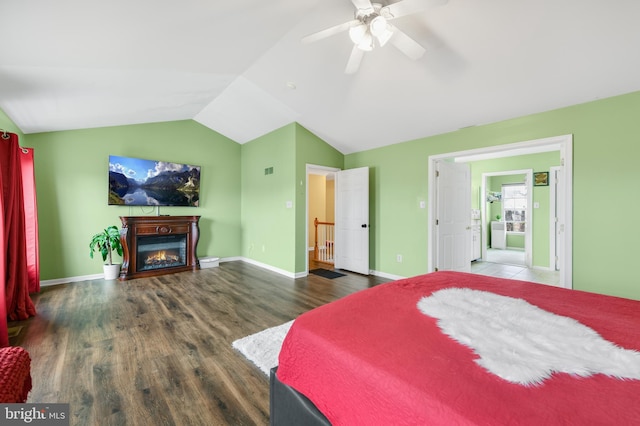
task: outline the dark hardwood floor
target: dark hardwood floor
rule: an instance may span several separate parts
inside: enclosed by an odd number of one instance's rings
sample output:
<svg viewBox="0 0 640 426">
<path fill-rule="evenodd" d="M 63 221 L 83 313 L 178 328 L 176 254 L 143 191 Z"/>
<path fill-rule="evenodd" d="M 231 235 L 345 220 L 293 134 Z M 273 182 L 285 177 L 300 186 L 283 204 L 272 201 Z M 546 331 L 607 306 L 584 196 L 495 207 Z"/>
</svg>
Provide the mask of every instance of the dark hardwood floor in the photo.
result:
<svg viewBox="0 0 640 426">
<path fill-rule="evenodd" d="M 238 261 L 221 263 L 219 267 L 123 282 L 96 280 L 46 287 L 33 297 L 38 313 L 36 317 L 12 325 L 23 325 L 23 330 L 11 343 L 29 350 L 32 360 L 33 389 L 27 402 L 50 403 L 70 403 L 71 425 L 263 425 L 269 422 L 269 388 L 267 376 L 230 346 L 234 340 L 293 319 L 302 313 L 357 291 L 388 281 L 383 278 L 353 274 L 331 280 L 314 275 L 296 280 Z"/>
</svg>

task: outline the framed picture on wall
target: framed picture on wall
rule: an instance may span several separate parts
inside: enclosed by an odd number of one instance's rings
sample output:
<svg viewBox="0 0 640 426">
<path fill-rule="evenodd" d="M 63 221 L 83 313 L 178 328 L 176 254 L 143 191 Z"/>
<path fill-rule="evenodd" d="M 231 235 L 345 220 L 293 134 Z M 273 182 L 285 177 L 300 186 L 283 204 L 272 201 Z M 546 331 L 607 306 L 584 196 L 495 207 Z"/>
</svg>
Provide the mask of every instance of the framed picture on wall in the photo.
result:
<svg viewBox="0 0 640 426">
<path fill-rule="evenodd" d="M 548 186 L 549 184 L 549 172 L 536 172 L 538 173 L 533 173 L 534 181 L 534 186 Z"/>
</svg>

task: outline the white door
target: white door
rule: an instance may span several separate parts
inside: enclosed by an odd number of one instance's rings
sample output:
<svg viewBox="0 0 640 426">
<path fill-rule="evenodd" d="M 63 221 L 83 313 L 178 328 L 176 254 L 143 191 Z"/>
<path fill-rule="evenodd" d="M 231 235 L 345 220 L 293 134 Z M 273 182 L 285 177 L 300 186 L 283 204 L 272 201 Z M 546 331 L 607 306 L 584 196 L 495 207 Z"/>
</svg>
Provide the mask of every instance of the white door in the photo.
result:
<svg viewBox="0 0 640 426">
<path fill-rule="evenodd" d="M 343 269 L 367 275 L 369 274 L 369 171 L 366 167 L 337 172 L 335 178 L 335 192 L 336 196 L 335 207 L 335 257 L 334 268 Z"/>
<path fill-rule="evenodd" d="M 437 270 L 451 270 L 465 272 L 470 272 L 471 268 L 470 248 L 471 240 L 471 182 L 469 165 L 465 163 L 455 163 L 437 160 L 436 165 L 436 222 Z"/>
</svg>

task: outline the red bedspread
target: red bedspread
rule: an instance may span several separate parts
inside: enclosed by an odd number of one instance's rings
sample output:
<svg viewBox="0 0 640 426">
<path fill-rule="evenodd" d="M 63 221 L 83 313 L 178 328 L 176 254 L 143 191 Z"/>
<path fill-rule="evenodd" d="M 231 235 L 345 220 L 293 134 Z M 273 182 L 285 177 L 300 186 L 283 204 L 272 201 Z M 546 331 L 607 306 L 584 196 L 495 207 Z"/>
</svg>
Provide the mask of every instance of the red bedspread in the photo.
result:
<svg viewBox="0 0 640 426">
<path fill-rule="evenodd" d="M 517 281 L 453 272 L 437 272 L 381 285 L 354 294 L 301 315 L 294 323 L 284 342 L 279 358 L 278 379 L 307 396 L 334 425 L 445 425 L 468 424 L 487 425 L 614 424 L 619 425 L 640 424 L 640 380 L 617 380 L 600 374 L 585 379 L 558 372 L 540 386 L 527 387 L 507 382 L 488 372 L 474 362 L 478 355 L 441 332 L 434 319 L 421 313 L 416 306 L 420 299 L 439 289 L 453 287 L 465 287 L 523 299 L 549 312 L 573 318 L 594 329 L 604 338 L 624 348 L 640 350 L 640 302 L 631 300 Z"/>
</svg>

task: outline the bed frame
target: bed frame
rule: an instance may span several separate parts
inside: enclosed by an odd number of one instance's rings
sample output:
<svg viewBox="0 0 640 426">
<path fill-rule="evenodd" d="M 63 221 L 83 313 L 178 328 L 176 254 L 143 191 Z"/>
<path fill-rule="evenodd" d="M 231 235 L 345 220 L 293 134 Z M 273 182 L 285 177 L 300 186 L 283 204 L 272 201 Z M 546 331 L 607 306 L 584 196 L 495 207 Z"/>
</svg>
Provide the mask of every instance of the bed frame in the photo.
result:
<svg viewBox="0 0 640 426">
<path fill-rule="evenodd" d="M 297 426 L 301 425 L 310 426 L 332 426 L 328 420 L 315 406 L 309 399 L 291 387 L 279 381 L 276 374 L 277 366 L 270 370 L 270 426 Z"/>
</svg>

